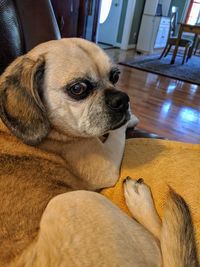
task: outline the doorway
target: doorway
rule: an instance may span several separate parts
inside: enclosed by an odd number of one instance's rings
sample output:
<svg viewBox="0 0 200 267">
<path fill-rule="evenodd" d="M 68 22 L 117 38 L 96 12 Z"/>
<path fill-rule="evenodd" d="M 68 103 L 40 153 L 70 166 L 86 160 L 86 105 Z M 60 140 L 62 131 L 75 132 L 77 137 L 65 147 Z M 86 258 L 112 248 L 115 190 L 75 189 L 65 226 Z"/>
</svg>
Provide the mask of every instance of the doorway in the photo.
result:
<svg viewBox="0 0 200 267">
<path fill-rule="evenodd" d="M 101 44 L 106 47 L 107 46 L 116 46 L 117 42 L 117 38 L 119 27 L 120 20 L 122 8 L 123 0 L 102 0 L 101 2 L 99 19 L 98 23 L 97 38 L 97 42 Z"/>
<path fill-rule="evenodd" d="M 91 4 L 91 15 L 90 13 L 87 20 L 86 35 L 86 39 L 94 42 L 99 44 L 101 48 L 106 49 L 110 48 L 117 47 L 126 51 L 129 47 L 129 41 L 130 37 L 133 18 L 135 10 L 136 0 L 90 0 Z"/>
</svg>

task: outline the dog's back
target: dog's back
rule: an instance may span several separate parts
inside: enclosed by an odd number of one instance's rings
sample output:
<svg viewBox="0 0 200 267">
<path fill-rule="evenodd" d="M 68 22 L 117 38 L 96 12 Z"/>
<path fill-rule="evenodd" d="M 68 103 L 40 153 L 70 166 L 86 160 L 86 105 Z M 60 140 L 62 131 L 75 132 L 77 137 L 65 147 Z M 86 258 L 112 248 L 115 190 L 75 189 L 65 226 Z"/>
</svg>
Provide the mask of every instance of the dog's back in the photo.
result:
<svg viewBox="0 0 200 267">
<path fill-rule="evenodd" d="M 0 195 L 1 199 L 0 222 L 0 266 L 4 266 L 22 252 L 33 240 L 37 235 L 39 228 L 40 219 L 45 208 L 50 199 L 59 194 L 72 190 L 64 181 L 70 180 L 69 176 L 72 177 L 69 173 L 61 159 L 53 155 L 41 152 L 39 149 L 24 145 L 13 136 L 10 135 L 4 131 L 0 131 Z"/>
</svg>

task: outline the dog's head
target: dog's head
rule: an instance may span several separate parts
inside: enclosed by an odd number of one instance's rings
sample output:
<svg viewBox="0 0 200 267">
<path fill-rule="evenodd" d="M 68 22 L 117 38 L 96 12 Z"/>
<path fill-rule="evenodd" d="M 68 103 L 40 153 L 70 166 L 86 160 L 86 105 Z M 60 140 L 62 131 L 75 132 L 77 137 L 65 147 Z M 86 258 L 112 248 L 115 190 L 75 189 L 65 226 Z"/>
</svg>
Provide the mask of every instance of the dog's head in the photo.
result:
<svg viewBox="0 0 200 267">
<path fill-rule="evenodd" d="M 27 54 L 17 59 L 9 66 L 1 77 L 0 82 L 0 116 L 9 129 L 18 137 L 28 144 L 33 145 L 39 144 L 48 134 L 51 127 L 64 134 L 87 137 L 92 136 L 100 136 L 125 124 L 130 119 L 129 108 L 129 97 L 123 92 L 117 90 L 115 86 L 119 77 L 119 70 L 113 66 L 110 60 L 104 52 L 97 45 L 81 39 L 71 38 L 73 39 L 62 39 L 58 41 L 52 41 L 39 45 Z"/>
</svg>

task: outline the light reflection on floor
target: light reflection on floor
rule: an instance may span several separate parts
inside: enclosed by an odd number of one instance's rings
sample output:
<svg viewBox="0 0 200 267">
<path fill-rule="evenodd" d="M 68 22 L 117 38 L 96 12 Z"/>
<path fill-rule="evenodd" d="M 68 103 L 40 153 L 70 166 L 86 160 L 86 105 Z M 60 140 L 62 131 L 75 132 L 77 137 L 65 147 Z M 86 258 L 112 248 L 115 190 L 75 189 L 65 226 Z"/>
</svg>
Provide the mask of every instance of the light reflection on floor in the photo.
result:
<svg viewBox="0 0 200 267">
<path fill-rule="evenodd" d="M 199 88 L 199 86 L 194 84 L 192 84 L 190 88 L 190 94 L 195 95 L 197 91 Z"/>
<path fill-rule="evenodd" d="M 164 102 L 161 108 L 160 117 L 162 119 L 166 118 L 167 117 L 171 107 L 172 103 L 172 101 L 170 100 L 168 100 Z"/>
<path fill-rule="evenodd" d="M 167 94 L 170 94 L 174 92 L 174 91 L 177 87 L 177 83 L 175 82 L 172 83 L 171 82 L 167 88 Z"/>
<path fill-rule="evenodd" d="M 160 111 L 160 118 L 163 119 L 167 117 L 168 117 L 170 112 L 173 107 L 178 111 L 176 117 L 176 122 L 183 123 L 200 123 L 200 111 L 194 109 L 190 107 L 181 107 L 173 106 L 173 104 L 171 100 L 166 100 L 163 104 Z"/>
<path fill-rule="evenodd" d="M 200 121 L 200 112 L 199 112 L 196 110 L 192 108 L 188 107 L 183 107 L 182 109 L 181 107 L 179 114 L 178 112 L 177 120 L 182 122 L 185 123 L 191 122 L 194 123 L 199 123 Z"/>
</svg>

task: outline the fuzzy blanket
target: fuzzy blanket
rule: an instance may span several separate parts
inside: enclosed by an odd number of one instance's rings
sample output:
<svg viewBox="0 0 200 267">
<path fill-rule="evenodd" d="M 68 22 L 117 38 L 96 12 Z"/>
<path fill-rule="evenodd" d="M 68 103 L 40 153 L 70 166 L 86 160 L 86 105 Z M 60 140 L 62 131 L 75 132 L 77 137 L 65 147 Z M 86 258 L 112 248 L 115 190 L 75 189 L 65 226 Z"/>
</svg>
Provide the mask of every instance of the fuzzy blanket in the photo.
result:
<svg viewBox="0 0 200 267">
<path fill-rule="evenodd" d="M 129 139 L 126 143 L 124 158 L 122 163 L 120 179 L 116 185 L 112 188 L 105 189 L 101 192 L 123 210 L 130 215 L 125 203 L 123 193 L 123 186 L 122 182 L 128 175 L 135 179 L 142 178 L 151 188 L 152 192 L 159 215 L 162 217 L 163 208 L 169 185 L 186 200 L 191 210 L 197 238 L 199 251 L 200 251 L 200 145 L 196 145 L 164 140 L 146 139 Z"/>
</svg>

